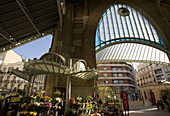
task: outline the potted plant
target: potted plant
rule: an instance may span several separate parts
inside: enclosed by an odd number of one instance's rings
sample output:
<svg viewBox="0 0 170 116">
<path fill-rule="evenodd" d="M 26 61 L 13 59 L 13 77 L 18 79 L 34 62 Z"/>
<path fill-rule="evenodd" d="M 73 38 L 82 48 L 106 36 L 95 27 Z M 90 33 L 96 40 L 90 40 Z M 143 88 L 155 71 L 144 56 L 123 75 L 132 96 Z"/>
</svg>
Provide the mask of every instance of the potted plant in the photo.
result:
<svg viewBox="0 0 170 116">
<path fill-rule="evenodd" d="M 160 90 L 161 97 L 164 105 L 164 108 L 168 111 L 170 111 L 170 89 L 168 88 Z"/>
<path fill-rule="evenodd" d="M 164 109 L 164 105 L 162 101 L 163 100 L 158 100 L 156 104 L 158 109 L 159 110 L 163 110 Z"/>
</svg>

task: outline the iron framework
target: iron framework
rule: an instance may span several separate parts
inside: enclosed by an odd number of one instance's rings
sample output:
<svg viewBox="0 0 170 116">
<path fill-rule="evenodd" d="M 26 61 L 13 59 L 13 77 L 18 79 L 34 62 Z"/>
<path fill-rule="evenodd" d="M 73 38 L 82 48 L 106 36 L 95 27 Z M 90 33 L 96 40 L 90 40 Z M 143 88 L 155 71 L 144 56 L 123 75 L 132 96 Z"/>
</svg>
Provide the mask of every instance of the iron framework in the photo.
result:
<svg viewBox="0 0 170 116">
<path fill-rule="evenodd" d="M 151 21 L 142 13 L 140 11 L 133 7 L 124 3 L 118 3 L 120 4 L 115 4 L 109 7 L 103 15 L 99 22 L 98 27 L 96 31 L 96 44 L 95 46 L 97 62 L 114 61 L 147 62 L 161 63 L 165 64 L 169 63 L 169 59 L 167 58 L 167 54 L 170 54 L 170 50 L 167 46 L 161 34 Z M 123 9 L 127 10 L 129 14 L 124 15 L 124 16 L 120 14 L 120 10 L 118 9 Z"/>
</svg>

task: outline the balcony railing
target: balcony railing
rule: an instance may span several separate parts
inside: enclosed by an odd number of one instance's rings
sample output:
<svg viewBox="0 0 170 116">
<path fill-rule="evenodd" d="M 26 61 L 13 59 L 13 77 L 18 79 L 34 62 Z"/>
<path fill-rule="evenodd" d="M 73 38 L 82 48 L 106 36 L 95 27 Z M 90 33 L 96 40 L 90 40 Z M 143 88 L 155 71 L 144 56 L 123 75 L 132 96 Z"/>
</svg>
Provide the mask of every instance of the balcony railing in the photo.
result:
<svg viewBox="0 0 170 116">
<path fill-rule="evenodd" d="M 127 86 L 136 87 L 136 85 L 130 84 L 99 84 L 99 87 L 106 86 Z"/>
<path fill-rule="evenodd" d="M 113 72 L 118 73 L 116 72 L 123 73 L 130 73 L 132 75 L 134 74 L 130 71 L 126 70 L 101 70 L 98 72 L 110 72 L 115 73 Z"/>
<path fill-rule="evenodd" d="M 159 80 L 165 80 L 165 77 L 156 77 L 158 81 Z"/>
<path fill-rule="evenodd" d="M 169 69 L 168 71 L 167 69 L 166 73 L 170 73 Z"/>
<path fill-rule="evenodd" d="M 103 79 L 114 79 L 112 80 L 116 79 L 120 79 L 127 80 L 125 79 L 130 80 L 134 81 L 135 80 L 131 77 L 99 77 L 98 80 Z"/>
<path fill-rule="evenodd" d="M 133 68 L 126 64 L 99 64 L 96 66 L 107 66 L 120 67 L 127 67 L 131 69 L 133 69 Z"/>
</svg>

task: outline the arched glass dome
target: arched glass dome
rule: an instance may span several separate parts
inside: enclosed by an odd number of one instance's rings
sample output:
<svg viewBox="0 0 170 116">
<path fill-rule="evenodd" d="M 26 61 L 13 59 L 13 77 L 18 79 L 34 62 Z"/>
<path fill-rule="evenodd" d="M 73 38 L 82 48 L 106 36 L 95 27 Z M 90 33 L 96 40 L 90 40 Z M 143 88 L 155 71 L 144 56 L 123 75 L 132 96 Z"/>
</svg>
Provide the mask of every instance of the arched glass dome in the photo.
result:
<svg viewBox="0 0 170 116">
<path fill-rule="evenodd" d="M 115 4 L 111 6 L 110 6 L 103 15 L 99 22 L 98 27 L 96 31 L 96 50 L 98 50 L 104 46 L 115 42 L 120 42 L 130 41 L 140 43 L 140 42 L 149 44 L 154 46 L 158 46 L 164 49 L 168 50 L 168 49 L 164 40 L 160 33 L 148 18 L 143 14 L 136 9 L 126 4 Z"/>
<path fill-rule="evenodd" d="M 99 22 L 96 32 L 96 58 L 97 62 L 121 61 L 138 62 L 148 62 L 157 63 L 168 64 L 169 60 L 166 53 L 170 53 L 170 51 L 165 42 L 161 34 L 147 17 L 138 10 L 134 8 L 129 5 L 122 3 L 120 4 L 115 4 L 109 7 L 103 15 Z"/>
</svg>

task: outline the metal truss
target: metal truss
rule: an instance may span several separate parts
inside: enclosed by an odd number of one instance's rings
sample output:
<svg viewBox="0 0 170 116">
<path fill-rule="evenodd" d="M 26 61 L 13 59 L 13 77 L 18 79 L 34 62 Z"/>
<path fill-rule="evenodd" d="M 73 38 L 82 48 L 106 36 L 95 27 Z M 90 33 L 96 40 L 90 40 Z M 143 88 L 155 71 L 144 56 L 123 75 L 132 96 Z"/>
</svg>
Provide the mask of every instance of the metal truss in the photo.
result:
<svg viewBox="0 0 170 116">
<path fill-rule="evenodd" d="M 167 46 L 161 34 L 156 28 L 150 20 L 143 14 L 135 8 L 123 3 L 124 4 L 115 4 L 107 9 L 105 13 L 103 15 L 99 23 L 96 33 L 96 50 L 97 52 L 101 50 L 107 46 L 112 45 L 117 42 L 120 43 L 126 43 L 124 42 L 133 43 L 140 43 L 155 47 L 169 54 L 170 53 L 170 49 Z M 126 16 L 123 16 L 118 12 L 120 8 L 124 8 L 128 10 L 129 12 L 130 13 Z"/>
<path fill-rule="evenodd" d="M 23 2 L 23 1 L 20 0 L 16 0 L 16 1 L 26 16 L 32 25 L 39 35 L 41 35 L 41 34 L 38 28 L 37 24 L 33 23 L 36 21 L 33 21 L 33 19 L 28 10 Z"/>
<path fill-rule="evenodd" d="M 168 58 L 166 53 L 156 48 L 148 46 L 143 44 L 131 43 L 119 43 L 121 44 L 116 44 L 109 47 L 107 47 L 103 49 L 96 53 L 96 59 L 97 63 L 110 62 L 134 62 L 151 63 L 162 64 L 166 65 L 170 65 L 170 62 Z"/>
</svg>

